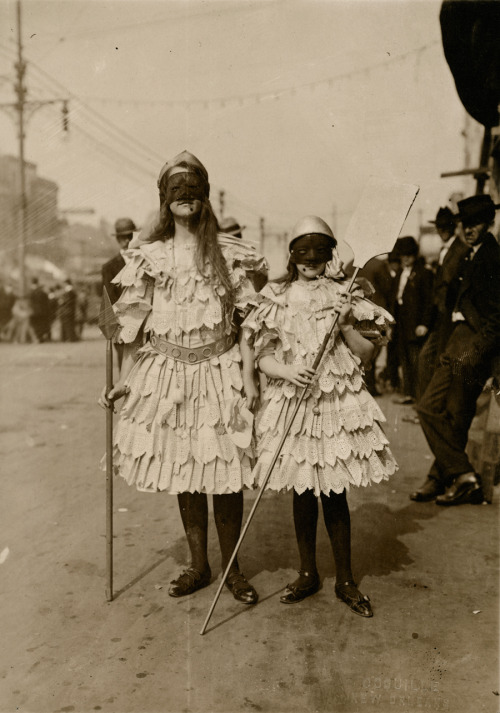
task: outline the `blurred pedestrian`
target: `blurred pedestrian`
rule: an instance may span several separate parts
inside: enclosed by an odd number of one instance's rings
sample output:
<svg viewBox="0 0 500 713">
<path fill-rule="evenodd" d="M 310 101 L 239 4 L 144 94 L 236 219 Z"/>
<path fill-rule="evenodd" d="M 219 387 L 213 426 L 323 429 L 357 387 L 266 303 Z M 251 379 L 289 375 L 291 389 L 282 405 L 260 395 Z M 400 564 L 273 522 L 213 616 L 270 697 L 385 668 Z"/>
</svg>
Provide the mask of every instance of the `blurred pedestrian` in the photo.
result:
<svg viewBox="0 0 500 713">
<path fill-rule="evenodd" d="M 59 300 L 62 290 L 62 285 L 56 284 L 49 287 L 48 294 L 48 320 L 47 341 L 51 341 L 53 337 L 53 330 L 54 324 L 58 318 L 59 312 Z M 60 330 L 59 328 L 59 339 L 60 337 Z"/>
<path fill-rule="evenodd" d="M 0 285 L 0 334 L 12 317 L 12 309 L 16 299 L 12 289 L 10 285 Z"/>
<path fill-rule="evenodd" d="M 369 296 L 372 301 L 391 314 L 394 312 L 393 300 L 394 290 L 394 283 L 400 263 L 399 258 L 392 254 L 385 259 L 378 257 L 373 258 L 358 272 L 358 277 L 363 277 L 367 279 L 373 291 Z M 388 326 L 387 340 L 386 353 L 386 363 L 381 370 L 378 378 L 384 386 L 388 382 L 391 390 L 397 389 L 399 382 L 397 353 L 392 342 L 392 328 Z M 376 345 L 374 349 L 374 353 L 365 373 L 365 384 L 371 396 L 381 396 L 377 386 L 376 364 L 383 346 Z M 389 362 L 389 352 L 392 358 Z"/>
<path fill-rule="evenodd" d="M 435 220 L 430 222 L 434 224 L 442 243 L 437 262 L 433 284 L 432 309 L 428 335 L 419 355 L 417 394 L 418 400 L 423 395 L 435 369 L 453 328 L 452 313 L 456 300 L 459 286 L 458 269 L 461 261 L 468 249 L 467 244 L 456 234 L 457 216 L 447 207 L 441 207 L 438 211 Z"/>
<path fill-rule="evenodd" d="M 170 585 L 169 596 L 185 597 L 210 583 L 211 571 L 208 559 L 208 494 L 213 494 L 213 506 L 223 569 L 227 567 L 239 537 L 243 512 L 243 488 L 253 486 L 252 470 L 254 451 L 250 414 L 258 395 L 252 351 L 239 336 L 238 325 L 248 302 L 256 296 L 249 276 L 256 270 L 266 272 L 266 263 L 249 244 L 220 235 L 210 202 L 208 172 L 195 156 L 185 151 L 166 163 L 159 174 L 160 212 L 156 227 L 130 250 L 130 260 L 115 280 L 124 290 L 115 305 L 125 349 L 120 378 L 107 397 L 104 389 L 98 402 L 106 408 L 126 393 L 116 434 L 114 455 L 117 472 L 140 490 L 148 492 L 165 491 L 176 495 L 191 555 L 191 563 Z M 235 559 L 225 583 L 237 601 L 255 605 L 259 595 L 241 572 Z M 137 352 L 144 334 L 146 342 Z"/>
<path fill-rule="evenodd" d="M 394 399 L 394 403 L 407 404 L 413 404 L 417 397 L 418 363 L 418 356 L 428 331 L 432 313 L 432 289 L 433 277 L 432 270 L 426 266 L 425 261 L 419 257 L 419 245 L 413 236 L 406 236 L 398 239 L 394 248 L 401 261 L 401 266 L 394 284 L 394 316 L 396 321 L 395 336 L 402 373 L 402 396 Z"/>
<path fill-rule="evenodd" d="M 83 335 L 83 328 L 87 321 L 88 307 L 89 300 L 88 295 L 88 287 L 84 285 L 76 294 L 75 328 L 76 339 L 81 340 Z"/>
<path fill-rule="evenodd" d="M 31 324 L 39 342 L 46 341 L 49 321 L 50 317 L 50 307 L 48 294 L 36 277 L 31 280 L 31 284 L 29 294 L 29 298 L 32 312 L 31 317 Z"/>
<path fill-rule="evenodd" d="M 350 516 L 346 494 L 351 487 L 381 482 L 394 473 L 397 467 L 379 422 L 386 419 L 364 386 L 362 365 L 371 359 L 374 344 L 357 331 L 369 323 L 375 334 L 390 316 L 364 297 L 360 287 L 351 295 L 346 294 L 347 283 L 336 248 L 337 242 L 330 228 L 320 217 L 308 216 L 299 221 L 293 229 L 287 273 L 283 278 L 269 283 L 262 291 L 260 304 L 248 316 L 243 325 L 245 335 L 254 345 L 258 366 L 269 379 L 257 425 L 259 459 L 253 472 L 258 482 L 263 480 L 284 433 L 284 427 L 303 388 L 311 384 L 297 414 L 295 422 L 266 487 L 276 491 L 293 490 L 293 514 L 300 560 L 299 577 L 288 585 L 280 601 L 285 604 L 296 603 L 316 593 L 321 586 L 316 563 L 316 534 L 319 498 L 336 565 L 335 594 L 356 614 L 365 617 L 373 616 L 370 599 L 359 591 L 352 574 Z M 321 361 L 316 375 L 310 368 L 328 330 L 335 310 L 339 311 L 338 331 Z"/>
<path fill-rule="evenodd" d="M 430 381 L 417 406 L 423 431 L 435 458 L 424 484 L 409 496 L 413 500 L 422 501 L 436 500 L 437 504 L 446 506 L 482 502 L 483 494 L 479 476 L 475 473 L 466 453 L 469 429 L 476 410 L 476 402 L 492 372 L 492 362 L 500 347 L 500 246 L 490 231 L 494 221 L 496 206 L 489 195 L 475 195 L 458 202 L 458 216 L 468 248 L 459 265 L 458 271 L 459 285 L 452 313 L 452 331 Z"/>
<path fill-rule="evenodd" d="M 119 247 L 119 252 L 104 264 L 101 269 L 102 279 L 102 286 L 106 291 L 112 305 L 117 301 L 123 290 L 119 284 L 113 281 L 116 276 L 123 268 L 128 260 L 127 251 L 135 232 L 138 230 L 133 220 L 128 217 L 123 217 L 115 221 L 113 237 L 115 237 Z M 118 368 L 120 368 L 122 363 L 124 349 L 123 344 L 116 343 L 115 347 L 118 363 Z"/>
<path fill-rule="evenodd" d="M 61 341 L 66 342 L 72 342 L 77 341 L 77 337 L 75 329 L 76 309 L 76 305 L 77 297 L 71 279 L 67 278 L 64 282 L 62 291 L 59 297 L 59 303 L 58 314 L 61 326 Z"/>
<path fill-rule="evenodd" d="M 4 337 L 6 341 L 20 343 L 38 343 L 38 339 L 31 323 L 32 313 L 32 309 L 29 297 L 20 296 L 16 298 L 12 308 L 11 318 L 4 328 Z"/>
<path fill-rule="evenodd" d="M 237 220 L 233 217 L 226 217 L 220 221 L 219 226 L 221 232 L 232 236 L 236 238 L 242 239 L 242 230 L 246 227 L 240 225 Z"/>
<path fill-rule="evenodd" d="M 374 276 L 374 283 L 375 293 L 373 301 L 383 307 L 393 316 L 395 312 L 395 283 L 397 279 L 401 265 L 400 257 L 393 251 L 390 252 L 386 260 Z M 398 391 L 400 387 L 398 346 L 395 331 L 396 325 L 389 326 L 390 331 L 389 338 L 386 348 L 386 364 L 382 369 L 380 375 L 380 381 L 391 391 Z"/>
<path fill-rule="evenodd" d="M 242 239 L 242 232 L 246 226 L 241 226 L 237 220 L 233 217 L 226 217 L 220 221 L 219 227 L 222 233 L 226 234 L 238 239 Z M 252 278 L 253 284 L 256 291 L 260 291 L 267 281 L 267 275 L 260 272 L 254 272 Z"/>
</svg>

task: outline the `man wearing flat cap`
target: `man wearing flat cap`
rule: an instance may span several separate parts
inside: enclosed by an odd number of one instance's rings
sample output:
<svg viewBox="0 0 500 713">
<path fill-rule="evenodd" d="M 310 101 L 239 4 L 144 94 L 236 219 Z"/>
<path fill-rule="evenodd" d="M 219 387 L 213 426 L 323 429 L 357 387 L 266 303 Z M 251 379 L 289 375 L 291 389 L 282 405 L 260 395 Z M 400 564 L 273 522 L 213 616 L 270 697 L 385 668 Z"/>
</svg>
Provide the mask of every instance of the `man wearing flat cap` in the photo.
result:
<svg viewBox="0 0 500 713">
<path fill-rule="evenodd" d="M 492 361 L 500 346 L 500 247 L 490 230 L 494 220 L 496 206 L 489 195 L 476 195 L 458 202 L 458 217 L 468 249 L 460 261 L 457 273 L 458 283 L 451 319 L 452 331 L 432 377 L 417 407 L 422 428 L 435 458 L 425 483 L 409 496 L 412 500 L 423 501 L 436 500 L 437 504 L 445 506 L 482 503 L 483 494 L 479 476 L 475 472 L 465 452 L 469 429 L 476 410 L 476 402 L 491 372 Z"/>
<path fill-rule="evenodd" d="M 437 365 L 439 358 L 445 347 L 452 330 L 453 324 L 451 320 L 452 311 L 454 307 L 459 283 L 457 273 L 460 262 L 468 250 L 467 243 L 456 234 L 457 217 L 449 207 L 440 207 L 434 220 L 429 222 L 434 225 L 442 243 L 438 258 L 434 279 L 432 300 L 433 304 L 428 336 L 419 355 L 417 393 L 419 399 L 423 394 Z"/>
</svg>

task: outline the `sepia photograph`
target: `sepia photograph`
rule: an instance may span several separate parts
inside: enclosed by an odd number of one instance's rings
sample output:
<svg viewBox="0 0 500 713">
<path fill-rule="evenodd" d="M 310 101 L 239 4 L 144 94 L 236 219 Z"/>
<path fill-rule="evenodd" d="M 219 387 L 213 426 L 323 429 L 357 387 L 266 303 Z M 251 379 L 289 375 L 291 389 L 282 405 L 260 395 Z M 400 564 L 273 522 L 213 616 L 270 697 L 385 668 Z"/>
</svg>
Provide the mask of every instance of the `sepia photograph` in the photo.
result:
<svg viewBox="0 0 500 713">
<path fill-rule="evenodd" d="M 500 0 L 1 0 L 0 13 L 0 713 L 419 713 L 499 713 L 500 279 Z"/>
</svg>

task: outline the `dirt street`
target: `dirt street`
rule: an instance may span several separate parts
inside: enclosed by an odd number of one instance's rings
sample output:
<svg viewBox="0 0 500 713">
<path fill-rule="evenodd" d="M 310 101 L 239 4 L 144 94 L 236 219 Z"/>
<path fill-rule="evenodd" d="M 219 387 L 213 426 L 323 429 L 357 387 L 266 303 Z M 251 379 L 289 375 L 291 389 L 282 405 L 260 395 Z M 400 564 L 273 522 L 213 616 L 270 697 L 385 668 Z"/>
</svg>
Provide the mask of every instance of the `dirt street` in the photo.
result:
<svg viewBox="0 0 500 713">
<path fill-rule="evenodd" d="M 321 592 L 297 605 L 282 606 L 278 595 L 298 566 L 289 495 L 265 495 L 242 548 L 239 562 L 260 593 L 260 603 L 252 609 L 238 603 L 224 589 L 205 636 L 198 635 L 217 588 L 218 580 L 194 595 L 178 601 L 167 596 L 168 583 L 188 559 L 175 496 L 142 494 L 115 479 L 115 602 L 105 602 L 105 478 L 97 466 L 104 451 L 104 413 L 96 404 L 104 376 L 104 340 L 91 328 L 79 344 L 0 345 L 1 386 L 0 439 L 2 486 L 0 505 L 0 600 L 0 712 L 23 713 L 206 713 L 338 711 L 349 713 L 430 710 L 457 713 L 498 712 L 498 492 L 491 505 L 447 508 L 410 502 L 407 493 L 425 477 L 431 457 L 419 426 L 401 421 L 407 407 L 393 405 L 387 395 L 379 399 L 388 419 L 386 430 L 401 468 L 390 482 L 349 494 L 352 518 L 354 571 L 363 592 L 371 595 L 374 619 L 359 618 L 334 597 L 334 567 L 322 521 L 319 528 L 318 563 L 323 582 Z M 215 526 L 210 520 L 210 551 L 214 579 L 220 576 Z M 255 495 L 246 493 L 247 513 Z"/>
</svg>

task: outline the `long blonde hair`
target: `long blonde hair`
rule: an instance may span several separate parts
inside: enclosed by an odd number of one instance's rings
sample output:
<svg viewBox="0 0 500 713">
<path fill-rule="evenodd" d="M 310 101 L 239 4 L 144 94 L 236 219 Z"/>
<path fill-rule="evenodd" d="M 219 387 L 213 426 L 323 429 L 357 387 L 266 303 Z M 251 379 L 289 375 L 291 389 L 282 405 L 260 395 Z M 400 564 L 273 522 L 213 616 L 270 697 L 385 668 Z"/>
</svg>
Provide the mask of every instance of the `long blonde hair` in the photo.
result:
<svg viewBox="0 0 500 713">
<path fill-rule="evenodd" d="M 201 200 L 202 204 L 196 228 L 197 244 L 195 259 L 198 270 L 205 278 L 214 277 L 216 283 L 215 288 L 220 286 L 224 288 L 224 295 L 219 295 L 222 303 L 225 318 L 231 320 L 235 298 L 234 290 L 231 280 L 228 267 L 217 238 L 219 225 L 207 195 Z M 175 233 L 175 222 L 174 217 L 166 200 L 166 189 L 168 178 L 167 173 L 162 179 L 159 187 L 160 203 L 159 218 L 152 232 L 144 241 L 148 242 L 172 239 Z M 206 181 L 201 171 L 195 166 L 183 162 L 178 165 L 197 174 L 202 180 Z"/>
</svg>

